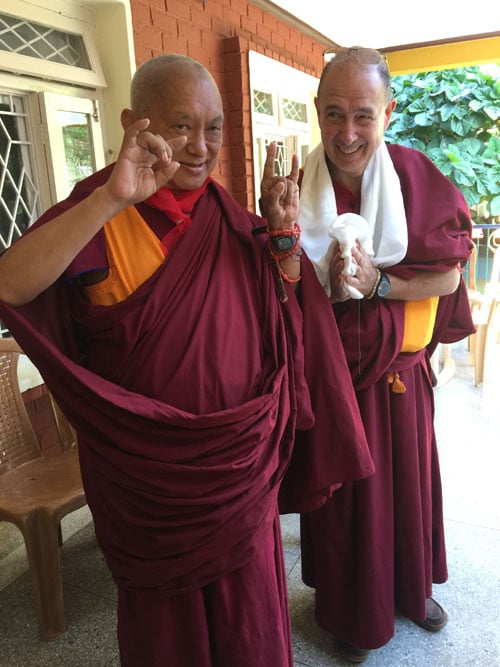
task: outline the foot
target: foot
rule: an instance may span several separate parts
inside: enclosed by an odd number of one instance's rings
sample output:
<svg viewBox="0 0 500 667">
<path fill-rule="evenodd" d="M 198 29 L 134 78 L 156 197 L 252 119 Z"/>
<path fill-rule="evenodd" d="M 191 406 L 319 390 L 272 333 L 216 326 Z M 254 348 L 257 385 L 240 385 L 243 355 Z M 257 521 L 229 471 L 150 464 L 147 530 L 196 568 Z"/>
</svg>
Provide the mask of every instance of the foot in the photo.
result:
<svg viewBox="0 0 500 667">
<path fill-rule="evenodd" d="M 426 601 L 426 618 L 422 621 L 416 621 L 416 624 L 428 631 L 433 632 L 438 632 L 448 623 L 448 616 L 444 609 L 432 598 L 428 598 Z"/>
<path fill-rule="evenodd" d="M 365 660 L 369 653 L 369 650 L 365 649 L 361 649 L 353 646 L 345 642 L 335 640 L 337 652 L 339 656 L 346 660 L 350 662 L 359 664 Z"/>
</svg>

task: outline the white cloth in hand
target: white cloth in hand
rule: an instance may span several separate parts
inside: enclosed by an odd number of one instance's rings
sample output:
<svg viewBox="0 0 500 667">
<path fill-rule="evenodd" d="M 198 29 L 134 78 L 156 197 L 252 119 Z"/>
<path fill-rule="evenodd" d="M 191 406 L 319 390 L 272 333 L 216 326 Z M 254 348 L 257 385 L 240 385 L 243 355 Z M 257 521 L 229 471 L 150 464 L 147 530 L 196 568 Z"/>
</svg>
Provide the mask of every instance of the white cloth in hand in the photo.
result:
<svg viewBox="0 0 500 667">
<path fill-rule="evenodd" d="M 374 254 L 371 263 L 380 268 L 388 267 L 398 263 L 406 254 L 408 239 L 406 218 L 400 182 L 386 146 L 383 141 L 372 158 L 362 177 L 360 214 L 368 223 L 373 241 Z M 332 296 L 329 275 L 329 266 L 334 243 L 329 234 L 330 225 L 338 216 L 335 194 L 323 147 L 321 142 L 306 158 L 300 192 L 300 207 L 298 220 L 302 230 L 301 245 L 313 263 L 318 277 L 328 296 Z M 346 291 L 345 298 L 350 298 Z"/>
<path fill-rule="evenodd" d="M 329 227 L 329 236 L 338 241 L 343 261 L 344 259 L 343 275 L 347 276 L 351 276 L 355 275 L 358 267 L 352 255 L 352 250 L 358 242 L 361 246 L 370 257 L 374 257 L 373 241 L 369 224 L 366 219 L 360 215 L 352 213 L 345 213 L 337 217 Z M 365 296 L 353 286 L 344 283 L 346 296 L 356 299 L 360 299 Z"/>
</svg>

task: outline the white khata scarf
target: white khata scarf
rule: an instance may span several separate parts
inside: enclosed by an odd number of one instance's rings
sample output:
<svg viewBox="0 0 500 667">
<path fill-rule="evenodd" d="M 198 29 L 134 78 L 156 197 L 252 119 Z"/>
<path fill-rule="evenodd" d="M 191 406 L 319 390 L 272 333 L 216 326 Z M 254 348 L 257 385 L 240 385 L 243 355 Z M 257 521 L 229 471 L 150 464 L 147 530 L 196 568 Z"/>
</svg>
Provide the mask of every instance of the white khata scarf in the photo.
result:
<svg viewBox="0 0 500 667">
<path fill-rule="evenodd" d="M 337 238 L 341 244 L 350 243 L 348 229 L 351 224 L 355 230 L 349 235 L 360 241 L 372 258 L 373 265 L 382 268 L 397 264 L 406 254 L 408 242 L 406 217 L 399 179 L 385 144 L 382 142 L 362 176 L 360 216 L 352 214 L 338 216 L 334 190 L 326 161 L 323 145 L 318 145 L 306 158 L 300 193 L 299 224 L 302 230 L 301 245 L 314 264 L 318 277 L 330 297 L 329 265 L 333 247 L 332 238 Z M 345 298 L 361 298 L 361 294 L 352 288 Z M 350 271 L 352 267 L 347 267 L 345 271 Z"/>
</svg>

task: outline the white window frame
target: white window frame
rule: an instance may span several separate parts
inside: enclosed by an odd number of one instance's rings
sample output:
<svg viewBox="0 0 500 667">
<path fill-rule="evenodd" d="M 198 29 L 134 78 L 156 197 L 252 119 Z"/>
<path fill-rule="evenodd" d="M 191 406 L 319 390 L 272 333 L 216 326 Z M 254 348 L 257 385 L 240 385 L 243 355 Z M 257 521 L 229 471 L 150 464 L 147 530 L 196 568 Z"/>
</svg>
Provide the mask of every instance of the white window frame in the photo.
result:
<svg viewBox="0 0 500 667">
<path fill-rule="evenodd" d="M 52 191 L 52 200 L 59 201 L 66 198 L 69 194 L 71 189 L 68 185 L 66 170 L 66 159 L 62 132 L 57 120 L 59 111 L 65 111 L 83 114 L 89 117 L 90 121 L 89 125 L 93 159 L 96 171 L 105 166 L 105 158 L 101 124 L 99 120 L 99 103 L 97 99 L 70 96 L 49 92 L 40 92 L 38 96 L 42 121 L 48 135 L 44 142 L 47 164 L 53 166 L 49 171 L 49 178 Z"/>
<path fill-rule="evenodd" d="M 65 32 L 70 32 L 82 36 L 91 69 L 86 69 L 52 62 L 6 51 L 0 51 L 1 63 L 1 69 L 12 72 L 26 74 L 36 77 L 41 77 L 77 85 L 104 88 L 106 84 L 92 30 L 93 15 L 88 9 L 80 5 L 67 3 L 67 11 L 63 12 L 45 8 L 24 0 L 9 0 L 8 7 L 0 9 L 2 13 L 52 27 Z"/>
<path fill-rule="evenodd" d="M 258 200 L 265 156 L 264 151 L 265 142 L 275 139 L 284 142 L 289 153 L 296 153 L 302 163 L 305 154 L 320 141 L 320 135 L 314 103 L 314 99 L 319 81 L 318 79 L 259 53 L 249 50 L 250 93 L 252 97 L 251 109 L 253 145 L 253 163 L 256 211 L 258 208 Z M 284 118 L 282 101 L 283 97 L 305 103 L 308 108 L 308 118 L 307 123 Z M 253 104 L 253 90 L 272 93 L 273 99 L 273 115 L 263 114 L 255 111 Z"/>
</svg>

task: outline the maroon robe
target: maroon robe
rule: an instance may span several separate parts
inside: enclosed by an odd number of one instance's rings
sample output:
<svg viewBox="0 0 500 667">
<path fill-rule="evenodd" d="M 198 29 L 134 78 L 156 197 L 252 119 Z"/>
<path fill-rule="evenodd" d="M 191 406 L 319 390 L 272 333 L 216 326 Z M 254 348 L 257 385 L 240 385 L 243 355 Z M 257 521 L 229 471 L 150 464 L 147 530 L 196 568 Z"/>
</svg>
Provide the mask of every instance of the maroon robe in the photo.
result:
<svg viewBox="0 0 500 667">
<path fill-rule="evenodd" d="M 434 411 L 433 392 L 429 356 L 439 341 L 452 342 L 465 337 L 473 331 L 465 286 L 462 280 L 456 294 L 440 299 L 433 338 L 427 349 L 414 353 L 400 353 L 404 327 L 404 302 L 380 299 L 348 300 L 335 305 L 334 309 L 351 372 L 376 472 L 370 478 L 345 484 L 321 509 L 301 517 L 303 580 L 315 589 L 317 623 L 338 639 L 360 648 L 370 649 L 382 646 L 393 636 L 396 610 L 415 621 L 425 619 L 425 599 L 431 596 L 432 583 L 445 582 L 447 574 L 439 465 L 433 423 Z M 419 270 L 446 271 L 468 260 L 471 246 L 469 210 L 461 194 L 422 153 L 399 146 L 389 146 L 389 151 L 400 179 L 407 217 L 409 240 L 407 254 L 399 265 L 387 268 L 387 273 L 409 279 Z M 388 381 L 388 372 L 398 372 L 406 388 L 406 393 L 394 393 Z M 340 214 L 349 211 L 359 213 L 351 197 L 351 208 L 340 194 L 337 202 Z"/>
<path fill-rule="evenodd" d="M 295 429 L 303 431 L 305 474 L 291 478 L 288 511 L 316 508 L 345 480 L 363 477 L 373 470 L 353 390 L 331 309 L 306 256 L 303 260 L 302 300 L 309 305 L 303 313 L 292 289 L 286 304 L 277 299 L 275 273 L 265 250 L 266 236 L 256 232 L 263 222 L 240 207 L 221 187 L 212 182 L 192 214 L 192 227 L 171 250 L 162 266 L 126 300 L 113 306 L 92 306 L 81 297 L 73 277 L 102 259 L 102 232 L 75 259 L 66 275 L 29 305 L 14 309 L 0 303 L 0 315 L 41 372 L 53 394 L 77 430 L 82 474 L 97 538 L 119 590 L 119 643 L 124 666 L 228 665 L 278 667 L 293 664 L 277 504 L 279 488 L 290 462 Z M 79 184 L 71 197 L 36 223 L 41 224 L 85 196 L 107 176 L 108 169 Z M 322 379 L 328 380 L 340 394 L 313 406 Z M 167 223 L 159 213 L 142 204 L 138 208 L 154 229 Z M 319 322 L 314 341 L 304 334 L 306 318 Z M 320 354 L 332 336 L 338 345 Z M 311 381 L 312 370 L 318 369 L 318 378 Z"/>
</svg>

